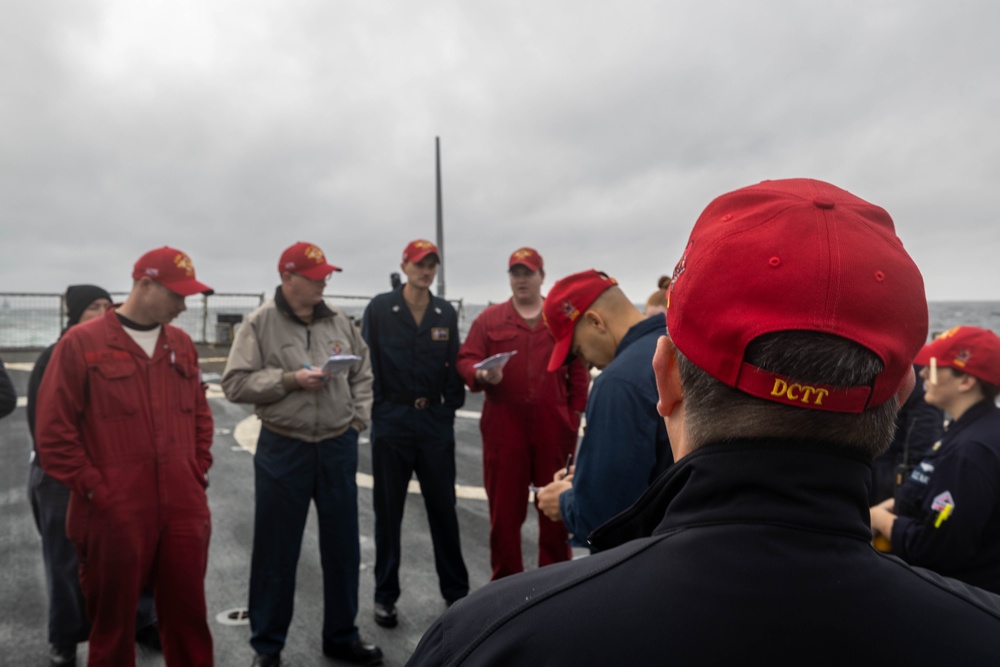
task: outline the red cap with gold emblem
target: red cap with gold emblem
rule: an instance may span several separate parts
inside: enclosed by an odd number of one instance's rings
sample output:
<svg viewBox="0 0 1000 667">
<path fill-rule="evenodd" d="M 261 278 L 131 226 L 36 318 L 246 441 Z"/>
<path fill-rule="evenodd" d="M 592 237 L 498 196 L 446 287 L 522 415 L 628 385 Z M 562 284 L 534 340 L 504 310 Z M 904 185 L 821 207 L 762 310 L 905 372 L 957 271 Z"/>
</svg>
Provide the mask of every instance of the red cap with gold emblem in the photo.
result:
<svg viewBox="0 0 1000 667">
<path fill-rule="evenodd" d="M 668 297 L 668 334 L 678 349 L 697 366 L 722 383 L 757 397 L 789 405 L 856 414 L 892 399 L 910 372 L 915 355 L 927 339 L 928 311 L 921 274 L 895 234 L 893 222 L 885 210 L 828 183 L 809 179 L 765 181 L 721 196 L 709 204 L 695 224 L 686 249 L 675 270 Z M 744 362 L 746 345 L 763 334 L 795 330 L 821 332 L 851 340 L 874 352 L 885 365 L 870 387 L 807 386 Z"/>
<path fill-rule="evenodd" d="M 134 280 L 147 277 L 176 293 L 184 297 L 199 293 L 210 295 L 214 293 L 213 289 L 195 279 L 195 269 L 190 258 L 180 250 L 165 246 L 145 253 L 135 264 L 132 276 Z"/>
<path fill-rule="evenodd" d="M 441 261 L 441 255 L 436 245 L 429 241 L 422 239 L 418 239 L 409 243 L 404 250 L 402 256 L 402 262 L 408 262 L 419 263 L 427 256 L 433 254 L 437 257 L 439 262 Z"/>
<path fill-rule="evenodd" d="M 565 364 L 571 348 L 576 324 L 581 315 L 593 304 L 602 293 L 611 287 L 617 285 L 617 281 L 604 273 L 592 269 L 587 271 L 572 274 L 556 281 L 543 302 L 543 317 L 555 340 L 555 345 L 548 366 L 548 371 L 554 371 Z"/>
<path fill-rule="evenodd" d="M 937 366 L 950 368 L 973 376 L 991 385 L 1000 385 L 1000 337 L 990 330 L 968 326 L 958 326 L 943 333 L 922 348 L 916 356 L 915 363 L 925 366 L 930 366 L 932 357 Z"/>
<path fill-rule="evenodd" d="M 282 253 L 278 266 L 279 273 L 294 273 L 299 274 L 311 280 L 321 280 L 334 271 L 341 271 L 341 268 L 327 263 L 324 253 L 318 246 L 305 242 L 297 242 Z"/>
<path fill-rule="evenodd" d="M 517 265 L 523 265 L 531 271 L 538 271 L 543 268 L 543 260 L 539 253 L 534 249 L 529 247 L 522 247 L 512 253 L 509 260 L 509 269 Z"/>
</svg>

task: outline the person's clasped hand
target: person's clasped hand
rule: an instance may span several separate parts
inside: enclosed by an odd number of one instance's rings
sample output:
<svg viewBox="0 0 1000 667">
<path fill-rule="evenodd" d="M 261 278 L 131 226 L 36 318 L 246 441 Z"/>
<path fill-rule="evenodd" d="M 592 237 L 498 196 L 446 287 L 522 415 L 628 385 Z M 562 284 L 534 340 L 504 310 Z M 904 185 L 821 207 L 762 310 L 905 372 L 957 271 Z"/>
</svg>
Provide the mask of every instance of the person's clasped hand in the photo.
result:
<svg viewBox="0 0 1000 667">
<path fill-rule="evenodd" d="M 295 376 L 296 381 L 299 387 L 306 391 L 316 391 L 323 388 L 327 377 L 325 373 L 319 369 L 303 368 L 296 371 Z"/>
<path fill-rule="evenodd" d="M 502 368 L 493 368 L 488 370 L 484 369 L 478 369 L 476 372 L 476 381 L 481 384 L 485 384 L 496 385 L 503 379 L 503 372 Z"/>
</svg>

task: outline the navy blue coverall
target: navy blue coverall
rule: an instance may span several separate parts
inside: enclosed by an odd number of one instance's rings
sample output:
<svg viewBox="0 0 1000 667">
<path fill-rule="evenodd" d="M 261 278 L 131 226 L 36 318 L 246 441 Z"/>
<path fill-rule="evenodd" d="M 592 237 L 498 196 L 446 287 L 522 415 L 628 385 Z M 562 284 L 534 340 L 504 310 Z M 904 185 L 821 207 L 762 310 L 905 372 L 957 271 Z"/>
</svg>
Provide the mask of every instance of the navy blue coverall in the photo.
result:
<svg viewBox="0 0 1000 667">
<path fill-rule="evenodd" d="M 465 390 L 455 364 L 460 343 L 455 309 L 445 300 L 434 296 L 418 326 L 403 299 L 402 287 L 374 297 L 364 312 L 362 334 L 369 346 L 374 377 L 372 423 L 373 497 L 376 541 L 375 602 L 388 605 L 394 604 L 400 595 L 398 572 L 401 558 L 401 525 L 408 484 L 415 471 L 420 484 L 434 547 L 435 563 L 442 595 L 449 602 L 465 597 L 469 590 L 467 570 L 461 552 L 456 510 L 454 412 L 464 404 Z"/>
</svg>

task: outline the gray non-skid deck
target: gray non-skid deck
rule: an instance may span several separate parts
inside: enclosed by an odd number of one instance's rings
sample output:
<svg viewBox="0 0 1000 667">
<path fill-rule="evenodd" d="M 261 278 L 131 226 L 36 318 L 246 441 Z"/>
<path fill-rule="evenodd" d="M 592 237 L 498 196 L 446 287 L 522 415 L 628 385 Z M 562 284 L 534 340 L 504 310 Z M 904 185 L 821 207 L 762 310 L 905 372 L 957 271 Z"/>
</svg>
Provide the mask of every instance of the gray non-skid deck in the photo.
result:
<svg viewBox="0 0 1000 667">
<path fill-rule="evenodd" d="M 213 531 L 208 572 L 205 584 L 217 666 L 249 665 L 254 655 L 248 643 L 249 625 L 228 625 L 215 617 L 246 606 L 253 514 L 253 475 L 251 454 L 237 443 L 233 430 L 252 413 L 248 406 L 230 404 L 224 397 L 210 398 L 216 430 L 209 496 L 213 517 Z M 47 665 L 46 602 L 40 540 L 36 532 L 26 494 L 30 440 L 23 406 L 0 423 L 0 666 L 22 667 Z M 445 607 L 437 587 L 432 550 L 421 497 L 410 494 L 406 508 L 401 579 L 403 594 L 398 603 L 399 627 L 389 630 L 376 626 L 372 618 L 374 545 L 371 489 L 360 487 L 359 498 L 362 565 L 358 624 L 363 637 L 378 644 L 385 653 L 385 665 L 403 665 L 426 629 Z M 288 666 L 299 667 L 339 664 L 322 656 L 320 631 L 322 622 L 321 577 L 314 512 L 310 512 L 298 572 L 295 613 L 283 657 Z M 486 501 L 476 498 L 475 488 L 457 501 L 463 548 L 473 590 L 489 580 L 488 518 Z M 458 484 L 476 488 L 482 486 L 481 443 L 477 420 L 472 414 L 456 419 Z M 3 357 L 20 396 L 25 396 L 29 365 L 36 353 L 5 353 Z M 531 509 L 524 531 L 525 566 L 534 568 L 536 531 Z M 371 473 L 370 452 L 365 432 L 359 454 L 359 473 Z M 164 665 L 161 655 L 139 652 L 138 666 Z M 465 410 L 475 414 L 481 408 L 481 395 L 468 394 Z M 203 363 L 206 372 L 221 372 L 221 361 Z M 203 358 L 217 357 L 226 353 L 209 349 L 202 352 Z M 86 646 L 81 645 L 80 664 L 85 664 Z"/>
</svg>

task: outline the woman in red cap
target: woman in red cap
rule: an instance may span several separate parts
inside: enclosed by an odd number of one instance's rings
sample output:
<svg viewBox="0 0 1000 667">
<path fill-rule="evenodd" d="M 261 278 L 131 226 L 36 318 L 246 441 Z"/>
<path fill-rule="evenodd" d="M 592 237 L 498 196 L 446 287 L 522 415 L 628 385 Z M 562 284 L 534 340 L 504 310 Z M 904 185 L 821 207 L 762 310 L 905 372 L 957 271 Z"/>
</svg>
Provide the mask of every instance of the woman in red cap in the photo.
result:
<svg viewBox="0 0 1000 667">
<path fill-rule="evenodd" d="M 996 400 L 1000 387 L 1000 338 L 990 330 L 960 325 L 946 332 L 921 349 L 914 362 L 925 367 L 921 374 L 925 382 L 925 401 L 944 410 L 952 419 L 943 437 L 900 488 L 897 501 L 890 499 L 870 509 L 873 533 L 890 539 L 892 553 L 910 564 L 924 567 L 996 593 L 1000 593 L 1000 412 Z"/>
</svg>

